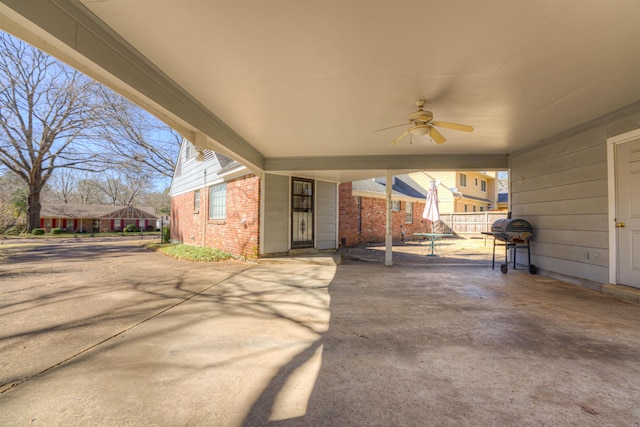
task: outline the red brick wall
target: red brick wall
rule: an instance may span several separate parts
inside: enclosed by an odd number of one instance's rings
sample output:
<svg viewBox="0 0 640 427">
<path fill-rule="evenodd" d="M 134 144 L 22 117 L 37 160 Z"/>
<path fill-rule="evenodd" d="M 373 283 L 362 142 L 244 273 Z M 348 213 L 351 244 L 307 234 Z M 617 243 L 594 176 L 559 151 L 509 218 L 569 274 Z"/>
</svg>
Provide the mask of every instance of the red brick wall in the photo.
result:
<svg viewBox="0 0 640 427">
<path fill-rule="evenodd" d="M 171 241 L 177 243 L 183 243 L 202 247 L 203 243 L 204 220 L 207 214 L 204 204 L 206 189 L 200 189 L 201 195 L 201 202 L 199 211 L 194 211 L 194 192 L 189 192 L 171 198 L 171 208 L 170 223 Z"/>
<path fill-rule="evenodd" d="M 77 224 L 78 230 L 74 230 L 74 218 L 67 218 L 66 227 L 67 233 L 79 232 L 94 233 L 93 223 L 94 225 L 94 219 L 77 219 Z M 50 233 L 54 219 L 55 220 L 57 228 L 62 228 L 63 220 L 65 219 L 40 218 L 44 223 L 45 232 Z M 111 232 L 115 230 L 111 228 L 111 221 L 110 217 L 105 219 L 99 219 L 99 232 Z M 156 219 L 148 219 L 149 226 L 147 231 L 154 231 L 155 229 Z M 114 228 L 118 231 L 122 231 L 120 226 L 121 222 L 121 219 L 115 219 Z M 137 219 L 124 219 L 124 226 L 131 224 L 135 225 Z M 139 220 L 139 226 L 144 229 L 144 219 Z"/>
<path fill-rule="evenodd" d="M 360 237 L 357 226 L 358 224 L 358 205 L 355 197 L 352 196 L 352 185 L 350 182 L 340 184 L 339 189 L 339 207 L 338 211 L 339 219 L 339 241 L 341 246 L 354 246 L 361 243 Z"/>
<path fill-rule="evenodd" d="M 171 198 L 171 241 L 200 246 L 204 246 L 216 248 L 239 257 L 256 258 L 259 251 L 259 217 L 260 183 L 258 176 L 251 174 L 227 182 L 226 205 L 226 220 L 208 220 L 208 187 L 200 190 L 200 210 L 195 214 L 193 209 L 194 197 L 194 191 Z"/>
<path fill-rule="evenodd" d="M 361 232 L 358 234 L 358 207 L 356 199 L 352 194 L 352 183 L 342 183 L 339 190 L 340 203 L 339 212 L 339 221 L 340 242 L 347 241 L 342 246 L 353 246 L 365 243 L 383 243 L 385 239 L 386 227 L 386 199 L 361 197 Z M 394 240 L 401 240 L 403 228 L 405 232 L 405 240 L 411 240 L 414 233 L 428 231 L 429 223 L 421 218 L 425 205 L 424 203 L 413 202 L 413 223 L 406 223 L 405 211 L 407 202 L 402 201 L 400 211 L 392 211 L 392 236 Z"/>
<path fill-rule="evenodd" d="M 66 228 L 68 233 L 76 232 L 80 232 L 84 230 L 87 233 L 93 233 L 93 219 L 83 219 L 82 221 L 78 218 L 78 230 L 74 230 L 74 219 L 72 218 L 67 219 L 67 224 Z M 44 228 L 46 233 L 51 233 L 52 224 L 54 219 L 50 218 L 41 218 L 40 221 Z M 62 219 L 55 218 L 56 226 L 55 228 L 62 228 Z"/>
</svg>

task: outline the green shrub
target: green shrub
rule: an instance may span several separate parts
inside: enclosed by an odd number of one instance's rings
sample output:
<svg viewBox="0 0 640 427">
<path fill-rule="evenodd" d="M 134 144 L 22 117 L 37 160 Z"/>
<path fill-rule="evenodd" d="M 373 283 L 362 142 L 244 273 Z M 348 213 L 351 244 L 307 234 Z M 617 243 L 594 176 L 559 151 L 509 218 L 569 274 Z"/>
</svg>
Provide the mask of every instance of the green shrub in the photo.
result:
<svg viewBox="0 0 640 427">
<path fill-rule="evenodd" d="M 52 228 L 51 230 L 51 234 L 62 234 L 62 228 Z"/>
<path fill-rule="evenodd" d="M 170 227 L 166 226 L 165 228 L 164 226 L 162 230 L 161 243 L 169 243 L 170 241 Z"/>
<path fill-rule="evenodd" d="M 42 228 L 34 228 L 31 232 L 32 235 L 43 235 L 45 234 L 45 230 Z"/>
<path fill-rule="evenodd" d="M 127 232 L 138 232 L 140 231 L 138 227 L 137 227 L 133 224 L 129 224 L 125 226 L 124 231 Z"/>
</svg>

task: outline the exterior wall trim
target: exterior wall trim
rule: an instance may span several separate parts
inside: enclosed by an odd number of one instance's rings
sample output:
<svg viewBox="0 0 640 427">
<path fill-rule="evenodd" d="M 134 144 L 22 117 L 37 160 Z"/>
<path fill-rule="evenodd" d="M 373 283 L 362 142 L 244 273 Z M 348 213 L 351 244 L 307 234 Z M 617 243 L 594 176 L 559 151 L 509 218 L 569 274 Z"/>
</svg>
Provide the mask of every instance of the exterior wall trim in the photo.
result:
<svg viewBox="0 0 640 427">
<path fill-rule="evenodd" d="M 311 170 L 323 171 L 338 170 L 393 170 L 397 173 L 403 170 L 475 170 L 479 171 L 492 170 L 505 170 L 508 166 L 508 154 L 444 155 L 429 154 L 431 155 L 400 155 L 378 156 L 365 155 L 361 156 L 324 156 L 314 157 L 274 157 L 266 158 L 264 162 L 264 171 L 271 173 L 284 171 L 298 177 L 297 171 L 303 174 Z"/>
<path fill-rule="evenodd" d="M 262 256 L 265 252 L 265 226 L 264 228 L 265 220 L 265 200 L 266 186 L 265 184 L 266 180 L 266 176 L 263 174 L 260 178 L 260 187 L 259 210 L 259 222 L 260 220 L 259 229 L 259 255 Z"/>
<path fill-rule="evenodd" d="M 335 183 L 336 204 L 335 219 L 336 217 L 335 226 L 335 234 L 336 238 L 335 243 L 335 247 L 338 248 L 340 247 L 340 193 L 339 189 L 340 185 L 339 183 Z"/>
</svg>

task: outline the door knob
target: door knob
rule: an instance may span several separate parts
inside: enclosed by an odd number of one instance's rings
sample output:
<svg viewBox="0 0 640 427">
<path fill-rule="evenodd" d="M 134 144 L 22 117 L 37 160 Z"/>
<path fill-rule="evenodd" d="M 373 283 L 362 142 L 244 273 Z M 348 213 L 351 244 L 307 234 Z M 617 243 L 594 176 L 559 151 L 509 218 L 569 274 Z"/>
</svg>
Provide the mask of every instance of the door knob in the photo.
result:
<svg viewBox="0 0 640 427">
<path fill-rule="evenodd" d="M 625 223 L 623 222 L 618 222 L 614 225 L 618 228 L 623 228 L 625 227 Z"/>
</svg>

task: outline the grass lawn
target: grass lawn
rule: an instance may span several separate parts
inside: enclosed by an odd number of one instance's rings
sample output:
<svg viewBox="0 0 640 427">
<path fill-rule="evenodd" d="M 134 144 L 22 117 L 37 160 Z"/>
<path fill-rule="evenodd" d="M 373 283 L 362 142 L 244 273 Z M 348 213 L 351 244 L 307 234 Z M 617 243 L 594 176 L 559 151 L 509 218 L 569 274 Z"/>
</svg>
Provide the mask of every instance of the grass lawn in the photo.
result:
<svg viewBox="0 0 640 427">
<path fill-rule="evenodd" d="M 144 246 L 148 249 L 160 252 L 166 255 L 182 260 L 194 261 L 215 262 L 236 259 L 233 256 L 217 249 L 206 247 L 198 247 L 182 244 L 173 244 L 149 243 Z"/>
</svg>

